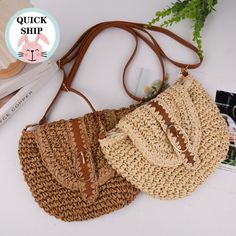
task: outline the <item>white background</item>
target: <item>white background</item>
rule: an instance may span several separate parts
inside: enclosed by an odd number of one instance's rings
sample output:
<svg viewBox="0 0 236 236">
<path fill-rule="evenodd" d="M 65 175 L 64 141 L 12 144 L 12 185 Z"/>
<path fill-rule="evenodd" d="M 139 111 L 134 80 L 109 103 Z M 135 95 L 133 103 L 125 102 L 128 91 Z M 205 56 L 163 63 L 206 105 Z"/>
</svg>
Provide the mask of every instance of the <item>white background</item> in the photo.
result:
<svg viewBox="0 0 236 236">
<path fill-rule="evenodd" d="M 57 76 L 50 81 L 48 85 L 28 102 L 18 113 L 1 128 L 0 137 L 1 162 L 0 167 L 0 236 L 11 236 L 84 235 L 101 235 L 105 236 L 132 235 L 166 236 L 171 235 L 188 236 L 203 235 L 212 236 L 225 235 L 229 236 L 236 235 L 235 223 L 236 219 L 236 174 L 221 170 L 217 170 L 200 188 L 189 197 L 173 201 L 161 201 L 150 197 L 144 194 L 140 194 L 133 203 L 126 207 L 113 213 L 90 221 L 69 223 L 63 222 L 48 215 L 35 203 L 24 180 L 20 167 L 17 151 L 18 142 L 22 128 L 27 124 L 37 122 L 56 90 L 59 81 Z M 89 96 L 97 109 L 122 107 L 132 103 L 122 90 L 120 79 L 123 66 L 131 51 L 134 43 L 131 37 L 124 32 L 112 29 L 107 31 L 98 37 L 90 48 L 75 79 L 74 87 L 79 89 Z M 47 11 L 57 20 L 61 31 L 61 42 L 55 55 L 57 59 L 65 53 L 83 31 L 97 22 L 120 19 L 141 22 L 146 22 L 154 16 L 156 10 L 161 9 L 171 1 L 161 0 L 106 0 L 94 1 L 69 0 L 63 1 L 33 0 L 35 6 Z M 213 98 L 217 89 L 236 92 L 236 77 L 235 73 L 236 65 L 236 32 L 235 28 L 236 18 L 235 10 L 236 4 L 234 0 L 221 0 L 217 6 L 215 14 L 210 16 L 203 31 L 203 35 L 205 59 L 203 65 L 198 69 L 192 72 L 208 91 Z M 90 111 L 81 99 L 72 94 L 63 94 L 49 119 L 53 120 L 80 116 Z M 159 68 L 154 55 L 145 47 L 141 44 L 139 56 L 129 72 L 129 86 L 135 89 L 135 84 L 141 67 L 152 69 L 158 74 Z M 194 59 L 191 54 L 174 43 L 158 35 L 157 39 L 166 51 L 176 59 L 187 62 Z M 191 22 L 186 22 L 172 27 L 173 31 L 181 35 L 187 40 L 191 40 Z M 167 69 L 171 76 L 171 81 L 175 80 L 179 71 L 167 63 Z"/>
</svg>

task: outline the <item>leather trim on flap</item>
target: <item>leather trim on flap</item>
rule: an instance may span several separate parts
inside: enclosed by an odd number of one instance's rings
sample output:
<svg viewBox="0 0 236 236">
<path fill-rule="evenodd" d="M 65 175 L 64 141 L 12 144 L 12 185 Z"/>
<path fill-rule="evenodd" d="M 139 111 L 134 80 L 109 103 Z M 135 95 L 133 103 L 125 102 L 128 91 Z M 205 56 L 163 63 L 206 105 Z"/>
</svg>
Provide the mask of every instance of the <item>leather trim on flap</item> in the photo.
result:
<svg viewBox="0 0 236 236">
<path fill-rule="evenodd" d="M 84 201 L 91 202 L 97 198 L 99 181 L 97 179 L 96 171 L 94 161 L 90 147 L 90 143 L 87 138 L 87 131 L 83 119 L 76 119 L 74 120 L 66 121 L 62 120 L 44 125 L 35 130 L 35 138 L 42 161 L 45 166 L 55 179 L 57 181 L 64 187 L 74 191 L 80 191 Z"/>
<path fill-rule="evenodd" d="M 72 139 L 73 155 L 74 173 L 78 179 L 78 180 L 80 184 L 80 189 L 82 196 L 82 198 L 86 201 L 93 201 L 97 198 L 98 192 L 98 183 L 95 169 L 95 165 L 90 151 L 86 144 L 87 137 L 86 139 L 86 128 L 81 120 L 75 120 L 77 119 L 73 120 L 72 120 L 68 123 L 70 127 L 71 131 Z"/>
<path fill-rule="evenodd" d="M 187 165 L 188 163 L 191 164 L 193 167 L 194 165 L 196 161 L 195 161 L 193 153 L 192 154 L 188 148 L 189 144 L 189 140 L 186 134 L 182 128 L 174 123 L 171 119 L 166 111 L 158 102 L 159 101 L 151 101 L 149 104 L 150 106 L 155 108 L 155 112 L 158 112 L 162 117 L 167 127 L 166 131 L 168 139 L 173 146 L 177 152 L 183 153 L 185 158 L 187 159 Z"/>
<path fill-rule="evenodd" d="M 193 169 L 197 168 L 199 163 L 198 154 L 198 149 L 200 144 L 201 136 L 201 129 L 198 114 L 197 114 L 191 99 L 186 88 L 185 83 L 180 83 L 167 90 L 158 97 L 150 102 L 149 101 L 149 106 L 151 107 L 150 111 L 154 111 L 156 114 L 155 116 L 161 126 L 174 150 L 178 156 L 180 156 L 183 160 L 183 164 L 188 168 Z"/>
<path fill-rule="evenodd" d="M 99 129 L 96 117 L 91 113 L 77 119 L 72 119 L 67 121 L 61 120 L 43 125 L 39 126 L 34 132 L 35 138 L 42 162 L 54 179 L 64 187 L 73 191 L 79 191 L 86 202 L 92 202 L 97 198 L 99 186 L 104 184 L 115 176 L 116 173 L 104 158 L 98 141 Z M 121 117 L 123 117 L 125 113 L 128 113 L 127 109 L 123 111 L 118 111 L 118 117 L 113 110 L 106 110 L 101 112 L 102 119 L 107 129 L 113 128 Z"/>
</svg>

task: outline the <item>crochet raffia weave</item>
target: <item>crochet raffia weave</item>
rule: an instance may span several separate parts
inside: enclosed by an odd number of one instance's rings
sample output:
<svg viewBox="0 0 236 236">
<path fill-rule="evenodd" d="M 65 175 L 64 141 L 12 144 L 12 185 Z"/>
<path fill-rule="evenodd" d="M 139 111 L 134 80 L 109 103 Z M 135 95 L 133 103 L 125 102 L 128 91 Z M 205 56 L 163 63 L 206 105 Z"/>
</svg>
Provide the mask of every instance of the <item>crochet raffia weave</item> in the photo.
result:
<svg viewBox="0 0 236 236">
<path fill-rule="evenodd" d="M 116 128 L 107 133 L 107 137 L 99 141 L 106 158 L 115 170 L 138 188 L 154 197 L 162 199 L 175 199 L 183 197 L 193 192 L 217 167 L 226 156 L 229 142 L 227 127 L 226 123 L 220 114 L 218 109 L 207 93 L 197 81 L 188 76 L 179 79 L 174 85 L 163 92 L 150 102 L 138 108 L 120 120 Z"/>
<path fill-rule="evenodd" d="M 139 191 L 123 177 L 115 172 L 107 162 L 102 152 L 98 142 L 99 130 L 99 125 L 93 113 L 85 115 L 83 118 L 69 120 L 69 121 L 62 120 L 43 125 L 32 131 L 24 131 L 20 140 L 19 147 L 19 155 L 25 179 L 37 203 L 49 214 L 66 221 L 85 220 L 103 215 L 123 207 L 133 201 Z M 113 129 L 120 118 L 135 108 L 132 107 L 116 111 L 108 110 L 100 112 L 100 117 L 103 124 L 107 130 Z M 82 156 L 80 154 L 79 145 L 77 145 L 76 140 L 82 144 L 84 148 Z"/>
</svg>

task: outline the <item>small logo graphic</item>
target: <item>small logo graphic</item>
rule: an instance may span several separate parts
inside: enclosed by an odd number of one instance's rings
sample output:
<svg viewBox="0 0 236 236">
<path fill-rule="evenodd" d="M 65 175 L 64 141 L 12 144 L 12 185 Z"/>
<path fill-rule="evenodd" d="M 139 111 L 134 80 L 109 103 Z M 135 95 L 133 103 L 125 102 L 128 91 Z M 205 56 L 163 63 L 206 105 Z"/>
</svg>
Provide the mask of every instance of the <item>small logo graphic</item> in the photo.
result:
<svg viewBox="0 0 236 236">
<path fill-rule="evenodd" d="M 48 59 L 52 56 L 56 49 L 58 45 L 59 41 L 59 31 L 58 26 L 54 19 L 46 12 L 36 8 L 27 8 L 18 12 L 13 16 L 11 18 L 7 25 L 6 30 L 5 37 L 8 48 L 14 57 L 22 61 L 29 63 L 38 63 L 44 61 Z"/>
<path fill-rule="evenodd" d="M 38 62 L 42 61 L 42 57 L 48 58 L 47 57 L 47 51 L 43 51 L 43 49 L 39 42 L 38 43 L 39 39 L 40 39 L 49 45 L 49 41 L 47 37 L 43 34 L 39 34 L 35 37 L 37 38 L 33 41 L 29 41 L 28 36 L 26 35 L 22 35 L 19 40 L 18 43 L 18 47 L 20 47 L 23 43 L 23 46 L 20 52 L 18 52 L 18 54 L 19 58 L 23 58 L 25 62 Z"/>
</svg>

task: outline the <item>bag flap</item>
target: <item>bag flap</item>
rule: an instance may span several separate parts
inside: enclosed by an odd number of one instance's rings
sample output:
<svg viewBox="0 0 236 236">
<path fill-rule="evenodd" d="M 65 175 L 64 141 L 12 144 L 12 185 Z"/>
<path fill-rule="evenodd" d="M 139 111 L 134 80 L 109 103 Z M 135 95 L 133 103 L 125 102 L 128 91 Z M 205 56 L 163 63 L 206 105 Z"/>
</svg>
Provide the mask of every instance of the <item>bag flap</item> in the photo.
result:
<svg viewBox="0 0 236 236">
<path fill-rule="evenodd" d="M 199 118 L 186 88 L 186 83 L 176 83 L 175 85 L 167 89 L 156 98 L 132 112 L 128 115 L 118 124 L 118 128 L 122 130 L 128 135 L 135 145 L 148 160 L 158 166 L 165 167 L 174 167 L 183 164 L 188 168 L 196 168 L 198 164 L 198 159 L 197 155 L 201 137 L 201 128 Z"/>
<path fill-rule="evenodd" d="M 99 130 L 97 122 L 93 115 L 94 114 L 89 114 L 82 118 L 66 121 L 62 120 L 41 126 L 35 131 L 35 137 L 43 163 L 48 170 L 57 181 L 63 186 L 74 191 L 80 191 L 82 197 L 85 201 L 94 202 L 98 195 L 98 186 L 103 184 L 114 176 L 115 172 L 106 162 L 104 157 L 104 164 L 101 160 L 98 164 L 96 155 L 92 150 L 98 141 L 98 136 Z M 86 127 L 86 121 L 88 125 L 92 127 Z M 104 118 L 107 112 L 104 112 Z M 112 117 L 109 111 L 109 117 Z M 97 136 L 91 134 L 97 134 Z"/>
</svg>

